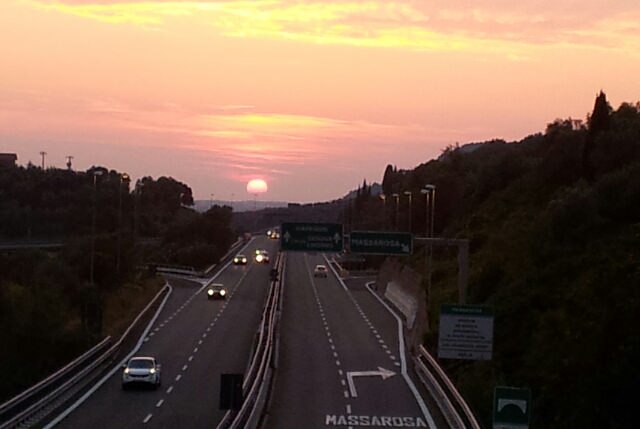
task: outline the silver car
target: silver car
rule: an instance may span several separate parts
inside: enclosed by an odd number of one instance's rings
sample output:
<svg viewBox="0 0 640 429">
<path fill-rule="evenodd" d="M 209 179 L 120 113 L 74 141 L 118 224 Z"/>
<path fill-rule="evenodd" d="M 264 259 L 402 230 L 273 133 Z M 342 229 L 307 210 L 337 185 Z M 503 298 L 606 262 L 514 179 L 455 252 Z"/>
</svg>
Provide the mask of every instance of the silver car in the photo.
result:
<svg viewBox="0 0 640 429">
<path fill-rule="evenodd" d="M 123 389 L 126 389 L 129 385 L 140 384 L 149 384 L 156 388 L 160 386 L 161 382 L 161 365 L 157 363 L 156 359 L 152 357 L 132 357 L 127 364 L 123 365 L 122 384 Z"/>
</svg>

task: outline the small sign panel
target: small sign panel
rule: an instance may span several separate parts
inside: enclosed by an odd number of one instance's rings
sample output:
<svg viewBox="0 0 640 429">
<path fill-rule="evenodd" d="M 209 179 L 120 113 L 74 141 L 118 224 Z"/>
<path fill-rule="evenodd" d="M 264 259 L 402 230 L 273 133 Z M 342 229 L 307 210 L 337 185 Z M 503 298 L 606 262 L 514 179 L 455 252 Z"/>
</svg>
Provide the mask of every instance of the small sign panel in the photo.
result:
<svg viewBox="0 0 640 429">
<path fill-rule="evenodd" d="M 503 387 L 497 386 L 494 391 L 493 414 L 493 429 L 528 429 L 530 420 L 531 406 L 531 390 L 525 388 Z"/>
<path fill-rule="evenodd" d="M 243 374 L 221 374 L 219 410 L 238 410 L 242 407 L 243 399 L 242 385 L 243 383 Z"/>
<path fill-rule="evenodd" d="M 493 311 L 490 307 L 467 305 L 456 305 L 442 304 L 440 314 L 438 353 L 438 358 L 451 359 L 484 360 L 491 360 L 492 356 L 493 334 L 493 326 L 494 318 Z"/>
</svg>

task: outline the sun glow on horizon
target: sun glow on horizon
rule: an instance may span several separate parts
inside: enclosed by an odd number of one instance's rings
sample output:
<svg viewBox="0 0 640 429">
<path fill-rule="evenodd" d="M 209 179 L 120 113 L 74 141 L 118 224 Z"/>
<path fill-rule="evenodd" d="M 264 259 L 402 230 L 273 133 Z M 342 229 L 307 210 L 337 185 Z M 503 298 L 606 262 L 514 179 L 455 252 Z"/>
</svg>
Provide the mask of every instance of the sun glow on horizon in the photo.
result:
<svg viewBox="0 0 640 429">
<path fill-rule="evenodd" d="M 268 191 L 268 187 L 266 181 L 262 179 L 251 179 L 247 184 L 246 188 L 248 193 L 253 194 L 260 194 L 265 193 Z"/>
</svg>

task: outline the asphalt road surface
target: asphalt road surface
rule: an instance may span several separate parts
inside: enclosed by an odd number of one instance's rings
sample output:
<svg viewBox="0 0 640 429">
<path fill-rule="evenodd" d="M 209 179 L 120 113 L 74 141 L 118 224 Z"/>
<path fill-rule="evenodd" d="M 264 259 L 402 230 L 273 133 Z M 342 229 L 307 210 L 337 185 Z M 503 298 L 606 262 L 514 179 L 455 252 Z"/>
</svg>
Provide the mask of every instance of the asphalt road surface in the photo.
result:
<svg viewBox="0 0 640 429">
<path fill-rule="evenodd" d="M 62 428 L 118 429 L 131 428 L 214 428 L 224 415 L 224 411 L 218 410 L 221 373 L 244 373 L 249 362 L 251 350 L 269 287 L 269 271 L 275 260 L 278 242 L 264 237 L 257 237 L 242 252 L 250 259 L 246 266 L 229 266 L 221 272 L 214 282 L 223 283 L 230 293 L 226 300 L 207 300 L 205 291 L 197 293 L 202 287 L 201 283 L 177 279 L 168 279 L 174 290 L 136 356 L 155 356 L 162 366 L 162 386 L 158 389 L 139 389 L 123 391 L 121 384 L 121 370 L 117 372 L 79 407 L 56 426 Z M 252 260 L 255 248 L 265 248 L 271 253 L 270 264 L 257 264 Z"/>
<path fill-rule="evenodd" d="M 357 293 L 342 285 L 331 270 L 327 278 L 313 278 L 315 264 L 327 264 L 321 254 L 290 253 L 288 257 L 284 295 L 284 305 L 280 331 L 280 353 L 274 390 L 265 426 L 272 429 L 293 428 L 369 427 L 373 428 L 406 427 L 435 427 L 432 417 L 408 368 L 410 364 L 400 350 L 396 321 L 370 293 L 362 288 Z"/>
</svg>

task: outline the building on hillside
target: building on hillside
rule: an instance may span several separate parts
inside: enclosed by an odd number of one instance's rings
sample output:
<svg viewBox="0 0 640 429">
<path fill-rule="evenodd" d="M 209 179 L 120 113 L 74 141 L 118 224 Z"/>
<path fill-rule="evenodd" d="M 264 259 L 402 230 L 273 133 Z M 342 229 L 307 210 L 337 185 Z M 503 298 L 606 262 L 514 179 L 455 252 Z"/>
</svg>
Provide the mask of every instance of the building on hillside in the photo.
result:
<svg viewBox="0 0 640 429">
<path fill-rule="evenodd" d="M 12 153 L 0 153 L 0 167 L 15 167 L 16 165 L 17 159 L 17 155 Z"/>
</svg>

